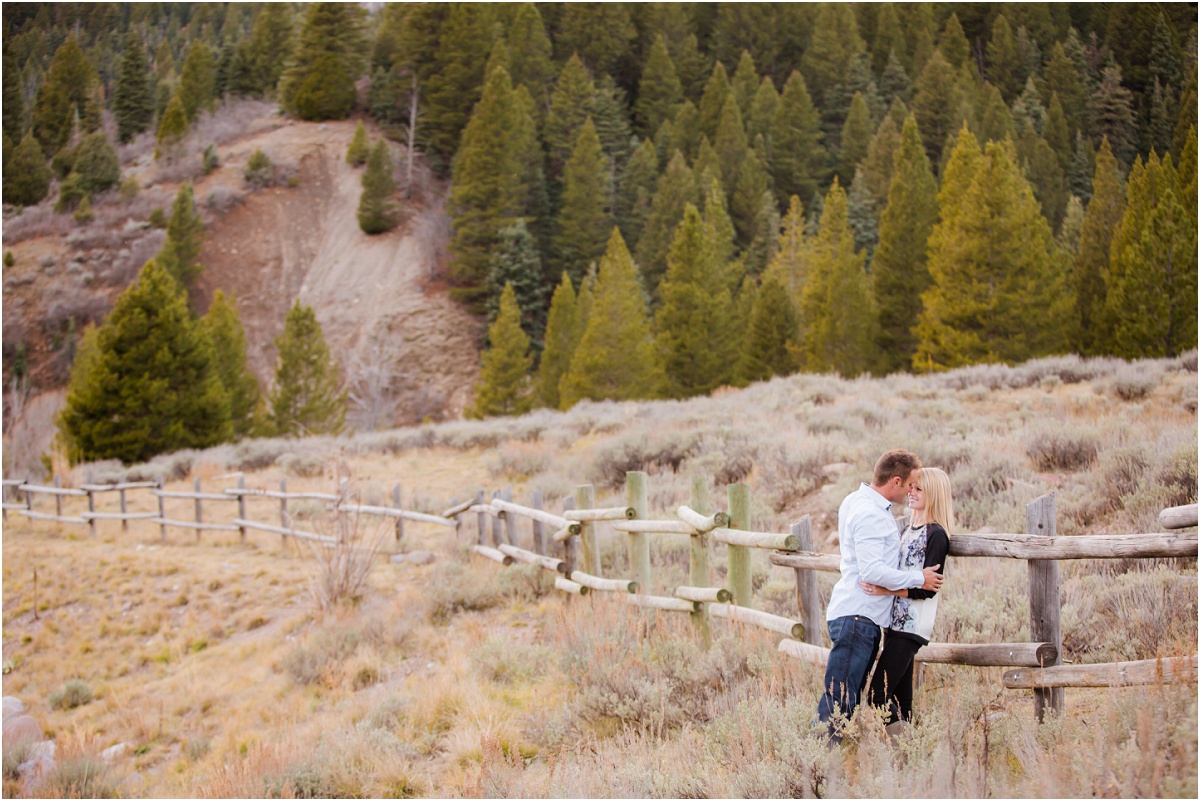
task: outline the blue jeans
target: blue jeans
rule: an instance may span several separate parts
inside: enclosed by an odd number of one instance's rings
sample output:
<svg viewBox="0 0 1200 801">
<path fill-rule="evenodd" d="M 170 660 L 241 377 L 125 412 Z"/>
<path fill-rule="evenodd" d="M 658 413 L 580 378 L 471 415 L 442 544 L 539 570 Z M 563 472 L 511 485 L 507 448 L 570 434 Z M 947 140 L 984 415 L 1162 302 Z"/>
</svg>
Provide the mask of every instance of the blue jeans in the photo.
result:
<svg viewBox="0 0 1200 801">
<path fill-rule="evenodd" d="M 820 720 L 828 724 L 836 708 L 849 719 L 865 688 L 869 669 L 876 656 L 881 637 L 881 630 L 875 622 L 865 616 L 853 615 L 834 619 L 827 623 L 829 636 L 833 643 L 824 678 L 824 692 L 820 700 L 818 710 Z M 836 741 L 841 741 L 831 726 L 830 733 Z"/>
</svg>

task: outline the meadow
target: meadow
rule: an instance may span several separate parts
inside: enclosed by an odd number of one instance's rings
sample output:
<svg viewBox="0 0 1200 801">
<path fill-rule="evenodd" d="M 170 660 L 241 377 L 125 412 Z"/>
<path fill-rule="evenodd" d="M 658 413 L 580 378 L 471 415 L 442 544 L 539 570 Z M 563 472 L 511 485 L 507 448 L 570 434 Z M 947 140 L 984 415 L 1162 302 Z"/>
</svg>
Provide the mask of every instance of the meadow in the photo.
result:
<svg viewBox="0 0 1200 801">
<path fill-rule="evenodd" d="M 821 675 L 775 650 L 779 635 L 714 620 L 712 649 L 701 650 L 686 618 L 632 609 L 604 595 L 564 596 L 544 569 L 497 565 L 469 554 L 473 525 L 457 539 L 446 529 L 409 523 L 399 544 L 387 523 L 363 528 L 385 551 L 431 550 L 431 565 L 377 559 L 366 589 L 350 602 L 322 609 L 311 589 L 321 570 L 310 548 L 265 534 L 170 532 L 164 541 L 151 523 L 102 523 L 95 539 L 84 528 L 27 522 L 10 513 L 3 539 L 3 692 L 20 698 L 57 743 L 58 768 L 34 795 L 146 797 L 718 797 L 1195 796 L 1197 791 L 1197 684 L 1067 691 L 1064 715 L 1035 726 L 1030 693 L 1002 688 L 1001 669 L 928 664 L 916 700 L 917 724 L 906 739 L 890 743 L 877 716 L 860 714 L 844 747 L 830 751 L 812 730 Z M 402 484 L 406 508 L 435 514 L 479 489 L 511 488 L 519 503 L 539 488 L 555 512 L 580 483 L 594 483 L 599 505 L 622 504 L 625 470 L 647 470 L 652 518 L 687 502 L 691 475 L 710 476 L 714 507 L 723 508 L 726 483 L 751 485 L 753 528 L 773 532 L 809 514 L 819 550 L 836 551 L 836 508 L 885 448 L 907 446 L 951 474 L 962 531 L 1023 532 L 1025 503 L 1055 492 L 1060 536 L 1157 531 L 1160 509 L 1197 500 L 1196 354 L 1161 360 L 1047 358 L 1015 367 L 986 365 L 934 375 L 845 380 L 825 375 L 797 375 L 684 402 L 581 403 L 571 410 L 307 440 L 258 440 L 166 456 L 132 468 L 109 462 L 74 468 L 65 483 L 163 478 L 169 488 L 230 486 L 229 473 L 243 470 L 247 486 L 329 491 L 344 476 L 367 504 L 386 504 L 393 483 Z M 1197 604 L 1195 559 L 1063 561 L 1061 583 L 1065 660 L 1099 662 L 1197 654 Z M 1017 560 L 952 559 L 934 637 L 941 642 L 1016 642 L 1030 639 L 1026 565 Z M 759 553 L 754 564 L 755 608 L 795 616 L 795 578 Z M 663 537 L 651 543 L 656 594 L 683 582 L 688 570 L 687 542 Z M 601 530 L 604 574 L 627 570 L 621 537 Z M 22 793 L 15 744 L 5 743 L 4 796 Z M 329 524 L 319 502 L 292 506 L 299 525 L 318 531 Z M 709 558 L 715 585 L 725 574 L 724 551 L 718 546 Z M 279 508 L 251 500 L 250 516 L 271 522 Z M 156 500 L 131 492 L 131 511 L 154 511 Z M 100 752 L 123 742 L 125 755 L 105 763 Z M 835 577 L 819 574 L 824 602 Z"/>
</svg>

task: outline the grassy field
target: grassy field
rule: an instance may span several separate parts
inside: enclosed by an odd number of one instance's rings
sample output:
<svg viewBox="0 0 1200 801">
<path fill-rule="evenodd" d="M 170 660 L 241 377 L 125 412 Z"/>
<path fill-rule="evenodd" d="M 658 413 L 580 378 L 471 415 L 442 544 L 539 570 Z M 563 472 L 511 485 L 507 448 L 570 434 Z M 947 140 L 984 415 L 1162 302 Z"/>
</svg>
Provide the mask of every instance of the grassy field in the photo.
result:
<svg viewBox="0 0 1200 801">
<path fill-rule="evenodd" d="M 3 692 L 20 698 L 57 743 L 58 769 L 37 794 L 193 797 L 373 797 L 1187 796 L 1197 793 L 1197 685 L 1066 691 L 1065 715 L 1036 727 L 1029 693 L 1002 689 L 1000 668 L 928 665 L 916 701 L 918 723 L 909 739 L 889 745 L 877 718 L 861 714 L 845 747 L 829 752 L 811 730 L 821 676 L 812 667 L 779 655 L 776 635 L 714 620 L 712 650 L 701 651 L 684 616 L 644 614 L 602 595 L 565 598 L 542 570 L 483 561 L 446 529 L 409 522 L 398 546 L 388 526 L 364 528 L 386 551 L 426 549 L 438 555 L 430 566 L 377 560 L 361 598 L 326 610 L 316 605 L 310 586 L 321 570 L 311 551 L 267 534 L 171 532 L 164 542 L 156 525 L 102 523 L 94 540 L 84 527 L 28 522 L 11 515 L 3 539 Z M 908 446 L 952 475 L 962 530 L 1023 532 L 1025 502 L 1054 491 L 1060 535 L 1155 531 L 1160 508 L 1196 500 L 1196 359 L 1140 361 L 1049 359 L 1013 368 L 983 366 L 936 376 L 845 381 L 829 376 L 796 376 L 692 401 L 581 405 L 568 412 L 300 441 L 260 441 L 168 456 L 128 470 L 112 463 L 76 469 L 67 482 L 163 477 L 171 488 L 230 486 L 228 471 L 245 470 L 247 486 L 330 491 L 344 475 L 366 503 L 386 503 L 394 482 L 402 484 L 406 507 L 434 513 L 480 489 L 512 488 L 519 503 L 538 487 L 553 510 L 583 481 L 596 484 L 599 505 L 622 503 L 624 470 L 648 470 L 653 517 L 687 501 L 691 474 L 711 476 L 714 507 L 724 508 L 724 484 L 743 480 L 753 487 L 753 528 L 778 531 L 803 514 L 812 514 L 819 549 L 834 551 L 836 507 L 886 447 Z M 1197 653 L 1196 563 L 1182 560 L 1061 562 L 1064 658 L 1094 663 Z M 934 639 L 951 642 L 1028 641 L 1027 566 L 1012 560 L 954 559 L 949 566 Z M 754 555 L 755 607 L 795 616 L 793 575 Z M 666 537 L 651 543 L 655 593 L 664 593 L 687 577 L 687 543 Z M 620 575 L 628 568 L 619 536 L 601 531 L 605 574 Z M 328 527 L 319 504 L 292 503 L 299 528 Z M 23 792 L 14 771 L 20 744 L 5 743 L 4 795 Z M 277 503 L 251 498 L 248 516 L 276 523 Z M 169 514 L 190 520 L 191 501 L 170 501 Z M 131 509 L 153 511 L 155 499 L 131 492 Z M 724 580 L 724 551 L 711 556 L 714 584 Z M 125 755 L 105 765 L 100 751 L 127 743 Z M 228 513 L 205 506 L 206 519 L 229 519 Z M 826 599 L 834 576 L 820 575 Z"/>
</svg>

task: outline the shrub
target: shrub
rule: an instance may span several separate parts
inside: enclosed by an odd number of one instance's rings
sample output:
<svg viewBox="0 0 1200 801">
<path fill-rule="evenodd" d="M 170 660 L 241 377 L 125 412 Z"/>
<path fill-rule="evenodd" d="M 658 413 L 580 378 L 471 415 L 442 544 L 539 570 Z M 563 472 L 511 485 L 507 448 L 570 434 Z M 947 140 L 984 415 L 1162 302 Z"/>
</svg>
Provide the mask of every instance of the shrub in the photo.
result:
<svg viewBox="0 0 1200 801">
<path fill-rule="evenodd" d="M 304 642 L 289 652 L 281 659 L 280 666 L 299 684 L 310 685 L 320 683 L 330 687 L 339 686 L 345 674 L 344 666 L 359 648 L 362 637 L 356 628 L 343 626 L 328 626 L 317 631 Z"/>
<path fill-rule="evenodd" d="M 167 227 L 168 219 L 162 207 L 157 207 L 151 211 L 148 220 L 151 227 L 157 229 L 164 229 Z"/>
<path fill-rule="evenodd" d="M 119 189 L 119 193 L 120 197 L 123 202 L 129 203 L 136 199 L 140 191 L 140 187 L 136 178 L 130 176 L 121 182 Z"/>
<path fill-rule="evenodd" d="M 369 576 L 382 545 L 386 527 L 382 518 L 366 518 L 356 512 L 335 512 L 316 521 L 317 534 L 332 539 L 332 543 L 309 543 L 315 569 L 310 588 L 318 610 L 327 611 L 339 605 L 358 602 L 370 589 Z M 348 501 L 349 497 L 344 489 L 336 503 L 335 509 Z"/>
<path fill-rule="evenodd" d="M 116 151 L 103 131 L 96 131 L 85 138 L 79 147 L 74 161 L 74 173 L 78 178 L 81 189 L 89 195 L 100 193 L 118 184 L 120 180 L 120 167 Z"/>
<path fill-rule="evenodd" d="M 205 200 L 205 207 L 216 214 L 223 214 L 233 207 L 241 203 L 244 195 L 231 187 L 220 185 L 211 190 Z"/>
<path fill-rule="evenodd" d="M 1123 497 L 1130 495 L 1136 490 L 1143 476 L 1150 466 L 1149 454 L 1144 447 L 1132 446 L 1107 450 L 1100 456 L 1098 466 L 1103 479 L 1103 486 L 1106 490 L 1101 494 L 1118 506 Z"/>
<path fill-rule="evenodd" d="M 4 266 L 12 268 L 15 264 L 15 259 L 14 255 L 11 250 L 6 250 L 4 254 Z"/>
<path fill-rule="evenodd" d="M 684 460 L 695 454 L 698 444 L 698 435 L 692 432 L 665 430 L 651 433 L 637 433 L 626 436 L 609 445 L 597 448 L 596 456 L 589 470 L 590 478 L 612 489 L 624 485 L 627 471 L 644 471 L 653 475 L 668 470 L 676 474 Z"/>
<path fill-rule="evenodd" d="M 90 754 L 77 754 L 58 762 L 57 766 L 39 789 L 39 793 L 46 797 L 71 798 L 117 798 L 117 787 L 108 774 L 108 768 L 101 760 Z"/>
<path fill-rule="evenodd" d="M 367 163 L 370 152 L 370 144 L 365 125 L 361 120 L 357 126 L 351 142 L 346 153 L 346 162 L 353 166 L 361 166 Z"/>
<path fill-rule="evenodd" d="M 276 459 L 275 464 L 283 470 L 288 475 L 298 477 L 319 477 L 325 473 L 326 460 L 316 455 L 312 454 L 285 452 Z"/>
<path fill-rule="evenodd" d="M 1099 454 L 1098 438 L 1092 430 L 1086 428 L 1071 426 L 1060 426 L 1053 428 L 1047 427 L 1035 432 L 1026 444 L 1026 453 L 1037 468 L 1042 471 L 1063 470 L 1075 470 L 1091 464 Z"/>
<path fill-rule="evenodd" d="M 74 210 L 83 198 L 88 196 L 77 173 L 73 173 L 60 184 L 59 195 L 54 207 L 56 213 L 63 213 Z"/>
<path fill-rule="evenodd" d="M 244 177 L 246 182 L 257 188 L 265 187 L 272 182 L 273 174 L 273 167 L 270 158 L 260 149 L 256 149 L 248 159 L 244 172 Z"/>
<path fill-rule="evenodd" d="M 80 201 L 73 215 L 77 223 L 84 224 L 91 222 L 94 218 L 91 202 L 89 197 L 85 195 Z"/>
<path fill-rule="evenodd" d="M 48 194 L 51 178 L 51 172 L 47 165 L 40 145 L 30 132 L 22 140 L 9 157 L 5 166 L 3 178 L 3 202 L 21 206 L 31 206 L 40 202 Z"/>
<path fill-rule="evenodd" d="M 1155 481 L 1166 490 L 1167 506 L 1177 506 L 1197 502 L 1197 445 L 1195 439 L 1189 443 L 1176 448 L 1156 472 Z"/>
<path fill-rule="evenodd" d="M 90 703 L 93 699 L 92 692 L 88 684 L 80 679 L 71 679 L 48 696 L 48 702 L 52 708 L 67 710 Z"/>
<path fill-rule="evenodd" d="M 494 607 L 500 602 L 500 595 L 493 587 L 471 575 L 466 574 L 462 565 L 449 562 L 442 570 L 442 574 L 427 595 L 426 616 L 431 623 L 442 625 L 447 624 L 453 615 L 467 611 L 479 611 Z"/>
<path fill-rule="evenodd" d="M 220 159 L 215 144 L 209 144 L 203 152 L 202 159 L 203 174 L 208 175 L 220 167 Z"/>
</svg>

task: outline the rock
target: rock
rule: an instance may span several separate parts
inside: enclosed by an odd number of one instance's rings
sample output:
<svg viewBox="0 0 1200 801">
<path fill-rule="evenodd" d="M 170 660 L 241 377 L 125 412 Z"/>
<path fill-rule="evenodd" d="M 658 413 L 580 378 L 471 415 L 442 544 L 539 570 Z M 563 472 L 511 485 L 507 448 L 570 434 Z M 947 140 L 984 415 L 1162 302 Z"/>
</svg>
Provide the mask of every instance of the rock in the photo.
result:
<svg viewBox="0 0 1200 801">
<path fill-rule="evenodd" d="M 23 713 L 4 718 L 3 723 L 3 738 L 6 743 L 20 740 L 31 740 L 38 741 L 43 739 L 43 733 L 39 725 L 30 715 Z"/>
<path fill-rule="evenodd" d="M 89 286 L 95 280 L 95 272 L 88 270 L 81 272 L 77 278 L 79 285 L 85 287 Z"/>
<path fill-rule="evenodd" d="M 389 561 L 393 564 L 398 564 L 406 562 L 406 554 L 392 554 Z"/>
<path fill-rule="evenodd" d="M 7 720 L 11 716 L 19 715 L 25 711 L 26 707 L 19 699 L 13 696 L 4 696 L 2 700 L 2 713 L 3 719 Z"/>
<path fill-rule="evenodd" d="M 41 267 L 46 268 L 55 266 L 57 262 L 56 258 L 52 255 L 44 255 L 39 261 Z"/>
<path fill-rule="evenodd" d="M 407 561 L 414 564 L 421 565 L 427 565 L 436 561 L 436 557 L 432 552 L 426 551 L 414 551 L 407 554 Z"/>
<path fill-rule="evenodd" d="M 73 275 L 78 274 L 83 270 L 82 266 L 79 262 L 73 261 L 68 264 L 66 269 L 67 273 Z"/>
<path fill-rule="evenodd" d="M 100 755 L 101 760 L 106 764 L 111 764 L 115 761 L 125 756 L 130 751 L 130 743 L 122 742 L 103 750 Z"/>
<path fill-rule="evenodd" d="M 34 794 L 37 790 L 54 771 L 56 767 L 56 762 L 54 758 L 55 749 L 53 741 L 44 741 L 36 745 L 30 759 L 20 764 L 17 770 L 23 781 L 24 787 L 24 795 L 28 797 Z"/>
</svg>

